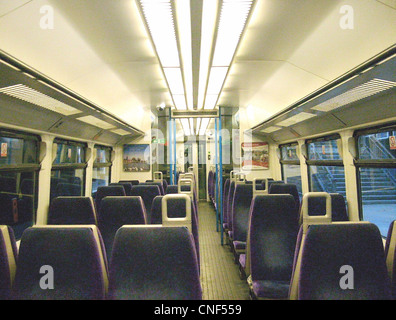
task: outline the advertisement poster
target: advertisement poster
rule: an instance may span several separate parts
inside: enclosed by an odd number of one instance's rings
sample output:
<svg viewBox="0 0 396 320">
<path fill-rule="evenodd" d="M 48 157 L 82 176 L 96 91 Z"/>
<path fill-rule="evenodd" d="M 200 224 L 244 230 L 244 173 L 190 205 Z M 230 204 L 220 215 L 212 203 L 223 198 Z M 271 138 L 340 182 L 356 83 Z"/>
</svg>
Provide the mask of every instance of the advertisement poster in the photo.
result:
<svg viewBox="0 0 396 320">
<path fill-rule="evenodd" d="M 150 144 L 125 144 L 123 152 L 123 172 L 146 172 L 150 171 Z"/>
<path fill-rule="evenodd" d="M 269 147 L 268 143 L 264 142 L 255 142 L 251 143 L 242 143 L 241 147 L 242 151 L 242 171 L 255 170 L 265 170 L 269 169 Z"/>
</svg>

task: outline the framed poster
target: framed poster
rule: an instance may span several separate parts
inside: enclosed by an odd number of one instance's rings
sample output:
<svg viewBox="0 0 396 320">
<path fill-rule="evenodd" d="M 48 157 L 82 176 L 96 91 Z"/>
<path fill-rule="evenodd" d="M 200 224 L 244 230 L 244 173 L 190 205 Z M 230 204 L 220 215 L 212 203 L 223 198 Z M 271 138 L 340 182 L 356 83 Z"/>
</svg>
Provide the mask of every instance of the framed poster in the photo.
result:
<svg viewBox="0 0 396 320">
<path fill-rule="evenodd" d="M 150 144 L 125 144 L 123 152 L 123 172 L 146 172 L 150 171 Z"/>
<path fill-rule="evenodd" d="M 242 155 L 242 171 L 255 170 L 269 170 L 269 147 L 268 143 L 264 142 L 255 142 L 251 143 L 241 143 Z"/>
</svg>

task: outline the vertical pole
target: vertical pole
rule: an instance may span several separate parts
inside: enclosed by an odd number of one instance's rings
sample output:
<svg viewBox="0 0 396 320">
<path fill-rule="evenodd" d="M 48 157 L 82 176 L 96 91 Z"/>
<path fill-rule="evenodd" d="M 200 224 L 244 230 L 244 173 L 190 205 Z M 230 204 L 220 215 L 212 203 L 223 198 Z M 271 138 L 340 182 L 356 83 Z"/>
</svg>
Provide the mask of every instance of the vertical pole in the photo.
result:
<svg viewBox="0 0 396 320">
<path fill-rule="evenodd" d="M 168 161 L 170 169 L 170 184 L 173 185 L 174 183 L 173 175 L 172 156 L 172 137 L 173 139 L 172 132 L 172 122 L 171 111 L 169 108 L 169 112 L 168 131 Z"/>
<path fill-rule="evenodd" d="M 217 142 L 218 134 L 218 120 L 219 119 L 215 118 L 215 166 L 216 170 L 215 189 L 215 195 L 216 215 L 216 230 L 218 233 L 219 229 L 219 215 L 218 196 L 218 140 Z"/>
<path fill-rule="evenodd" d="M 219 208 L 220 216 L 220 220 L 221 240 L 221 245 L 223 245 L 223 168 L 222 147 L 222 124 L 221 107 L 219 107 L 219 167 L 220 165 L 219 173 L 220 195 Z"/>
<path fill-rule="evenodd" d="M 173 173 L 174 177 L 173 178 L 174 184 L 177 184 L 177 155 L 176 150 L 177 144 L 176 121 L 177 120 L 173 119 L 173 124 L 174 142 L 174 169 Z"/>
</svg>

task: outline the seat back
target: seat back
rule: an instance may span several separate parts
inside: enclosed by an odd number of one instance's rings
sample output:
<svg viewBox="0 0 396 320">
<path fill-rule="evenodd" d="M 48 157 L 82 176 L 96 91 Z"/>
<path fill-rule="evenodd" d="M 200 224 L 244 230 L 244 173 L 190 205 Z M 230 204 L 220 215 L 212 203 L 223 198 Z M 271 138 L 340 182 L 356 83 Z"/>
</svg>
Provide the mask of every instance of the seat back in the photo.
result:
<svg viewBox="0 0 396 320">
<path fill-rule="evenodd" d="M 283 183 L 271 183 L 269 189 L 268 193 L 271 194 L 291 194 L 294 198 L 295 202 L 296 214 L 297 218 L 300 210 L 300 200 L 298 191 L 297 186 L 293 184 Z"/>
<path fill-rule="evenodd" d="M 396 225 L 395 220 L 390 224 L 386 240 L 385 248 L 386 266 L 387 264 L 388 275 L 391 281 L 391 285 L 392 295 L 393 299 L 396 299 L 396 265 L 395 261 L 396 257 Z"/>
<path fill-rule="evenodd" d="M 131 186 L 135 185 L 139 185 L 140 181 L 139 183 L 139 180 L 121 180 L 117 183 L 129 183 L 133 185 Z"/>
<path fill-rule="evenodd" d="M 231 231 L 232 229 L 232 208 L 234 195 L 235 189 L 235 185 L 236 185 L 235 181 L 231 180 L 230 182 L 230 186 L 228 195 L 227 206 L 227 229 Z"/>
<path fill-rule="evenodd" d="M 48 213 L 47 224 L 52 225 L 72 225 L 93 224 L 97 225 L 97 217 L 95 207 L 93 201 L 91 197 L 84 197 L 76 196 L 64 197 L 60 197 L 54 198 L 51 202 Z"/>
<path fill-rule="evenodd" d="M 119 185 L 111 185 L 113 186 L 108 185 L 110 186 L 102 186 L 98 187 L 95 199 L 95 204 L 97 212 L 99 212 L 102 199 L 105 197 L 110 196 L 125 196 L 125 189 L 123 186 Z"/>
<path fill-rule="evenodd" d="M 202 292 L 199 277 L 197 258 L 193 241 L 190 233 L 185 227 L 172 227 L 166 228 L 159 226 L 147 226 L 143 227 L 125 226 L 117 231 L 110 266 L 109 298 L 119 300 L 125 299 L 132 300 L 202 300 Z"/>
<path fill-rule="evenodd" d="M 13 231 L 11 227 L 2 225 L 0 227 L 0 300 L 4 300 L 11 299 L 11 291 L 14 281 L 16 270 L 17 254 L 18 256 L 17 250 L 16 243 Z"/>
<path fill-rule="evenodd" d="M 140 185 L 133 186 L 131 192 L 132 196 L 140 196 L 143 200 L 146 209 L 147 221 L 151 221 L 151 211 L 153 201 L 156 196 L 158 196 L 162 195 L 158 186 L 156 185 L 152 185 L 138 184 Z"/>
<path fill-rule="evenodd" d="M 253 280 L 263 280 L 290 281 L 292 273 L 293 261 L 298 229 L 298 222 L 295 215 L 293 203 L 295 202 L 291 195 L 260 195 L 255 197 L 252 203 L 249 235 L 250 257 L 250 272 Z"/>
<path fill-rule="evenodd" d="M 102 250 L 100 235 L 96 226 L 92 225 L 88 226 L 36 226 L 25 230 L 21 240 L 18 259 L 18 263 L 13 290 L 13 298 L 18 299 L 35 300 L 39 299 L 48 300 L 60 299 L 64 300 L 85 299 L 104 299 L 108 283 L 105 254 Z"/>
<path fill-rule="evenodd" d="M 344 198 L 341 194 L 336 194 L 332 193 L 334 194 L 330 194 L 331 199 L 332 221 L 336 222 L 337 221 L 349 221 Z M 317 216 L 324 215 L 326 211 L 326 201 L 325 197 L 314 197 L 309 200 L 308 206 L 309 216 Z M 300 214 L 300 222 L 302 222 L 302 214 Z"/>
<path fill-rule="evenodd" d="M 109 186 L 122 186 L 124 189 L 126 196 L 130 196 L 131 194 L 132 184 L 129 182 L 120 182 L 116 183 L 110 183 Z"/>
<path fill-rule="evenodd" d="M 223 191 L 223 222 L 225 225 L 228 221 L 227 219 L 228 217 L 227 213 L 228 207 L 228 196 L 230 189 L 230 179 L 226 179 L 224 184 Z"/>
<path fill-rule="evenodd" d="M 168 185 L 166 189 L 166 194 L 173 194 L 178 193 L 178 185 Z"/>
<path fill-rule="evenodd" d="M 246 242 L 246 239 L 249 221 L 250 213 L 250 208 L 253 197 L 253 184 L 238 184 L 235 186 L 235 190 L 232 207 L 232 212 L 231 216 L 232 220 L 233 240 L 238 241 Z"/>
<path fill-rule="evenodd" d="M 391 299 L 390 281 L 387 274 L 384 252 L 381 235 L 377 227 L 370 223 L 347 223 L 339 222 L 330 224 L 312 225 L 308 228 L 302 250 L 302 255 L 299 282 L 298 298 L 302 300 L 376 300 Z"/>
<path fill-rule="evenodd" d="M 107 196 L 102 201 L 101 208 L 98 214 L 98 224 L 104 243 L 108 257 L 110 258 L 115 235 L 118 229 L 124 225 L 134 225 L 147 224 L 147 219 L 146 212 L 142 198 L 139 196 Z"/>
<path fill-rule="evenodd" d="M 143 183 L 138 184 L 141 185 L 154 185 L 158 186 L 158 187 L 160 191 L 160 195 L 164 195 L 165 194 L 162 182 L 147 181 Z"/>
</svg>

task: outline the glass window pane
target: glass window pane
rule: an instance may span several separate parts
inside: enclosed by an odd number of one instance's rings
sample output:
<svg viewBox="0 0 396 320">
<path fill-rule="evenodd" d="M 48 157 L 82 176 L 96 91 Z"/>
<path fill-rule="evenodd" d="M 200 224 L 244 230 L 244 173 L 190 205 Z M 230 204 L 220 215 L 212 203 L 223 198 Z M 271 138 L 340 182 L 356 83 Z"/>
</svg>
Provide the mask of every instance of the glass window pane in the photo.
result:
<svg viewBox="0 0 396 320">
<path fill-rule="evenodd" d="M 344 171 L 344 167 L 340 166 L 309 166 L 310 184 L 310 192 L 320 192 L 337 193 L 341 194 L 346 198 L 345 178 Z"/>
<path fill-rule="evenodd" d="M 285 183 L 289 183 L 294 184 L 296 185 L 301 199 L 302 197 L 302 189 L 301 176 L 300 165 L 287 165 L 283 164 L 282 166 L 283 170 L 283 178 Z"/>
<path fill-rule="evenodd" d="M 109 184 L 110 180 L 110 167 L 102 167 L 100 168 L 93 168 L 92 190 L 92 196 L 95 197 L 97 189 L 101 186 L 106 186 Z"/>
<path fill-rule="evenodd" d="M 396 159 L 396 131 L 391 130 L 384 132 L 371 134 L 359 136 L 358 143 L 359 159 L 367 160 L 372 159 L 376 160 L 387 159 Z"/>
<path fill-rule="evenodd" d="M 107 149 L 96 148 L 96 157 L 94 162 L 97 163 L 109 163 L 110 161 L 110 151 L 111 150 Z"/>
<path fill-rule="evenodd" d="M 37 183 L 37 176 L 35 172 L 0 172 L 0 204 L 1 208 L 0 213 L 0 224 L 12 226 L 16 239 L 20 239 L 22 234 L 25 229 L 33 225 L 34 221 L 37 200 L 36 197 L 35 186 Z"/>
<path fill-rule="evenodd" d="M 299 160 L 297 153 L 297 149 L 298 145 L 293 145 L 291 146 L 282 146 L 281 149 L 281 159 L 284 160 Z"/>
<path fill-rule="evenodd" d="M 337 140 L 328 140 L 326 141 L 318 141 L 312 142 L 308 144 L 308 150 L 309 160 L 341 160 L 340 154 L 339 153 L 337 144 Z"/>
<path fill-rule="evenodd" d="M 396 219 L 396 168 L 359 168 L 361 196 L 363 212 L 363 219 L 371 222 L 377 225 L 381 232 L 382 236 L 386 237 L 389 226 L 392 221 Z"/>
<path fill-rule="evenodd" d="M 53 163 L 56 164 L 64 164 L 83 163 L 85 159 L 85 150 L 83 146 L 79 145 L 70 145 L 66 144 L 58 143 L 57 148 L 57 154 L 55 159 Z"/>
<path fill-rule="evenodd" d="M 37 163 L 37 141 L 33 140 L 27 140 L 20 138 L 16 138 L 0 137 L 0 144 L 1 148 L 0 159 L 0 165 L 9 165 L 28 164 Z"/>
<path fill-rule="evenodd" d="M 51 175 L 50 198 L 51 200 L 56 197 L 61 196 L 80 196 L 84 195 L 84 179 L 85 169 L 62 168 L 64 169 L 52 170 Z"/>
</svg>

